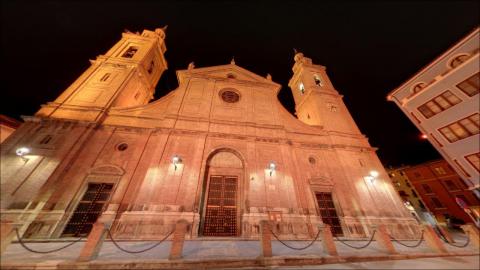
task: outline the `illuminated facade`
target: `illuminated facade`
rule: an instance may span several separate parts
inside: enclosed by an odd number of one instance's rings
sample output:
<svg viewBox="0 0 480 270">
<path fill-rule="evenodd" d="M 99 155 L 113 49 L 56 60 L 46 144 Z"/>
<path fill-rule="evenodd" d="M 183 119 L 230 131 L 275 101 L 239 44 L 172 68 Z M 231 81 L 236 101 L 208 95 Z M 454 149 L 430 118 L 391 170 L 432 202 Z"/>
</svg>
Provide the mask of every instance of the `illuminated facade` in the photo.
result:
<svg viewBox="0 0 480 270">
<path fill-rule="evenodd" d="M 232 63 L 213 67 L 196 68 L 192 62 L 186 70 L 177 71 L 179 87 L 158 100 L 151 102 L 157 82 L 167 67 L 164 29 L 140 33 L 124 33 L 122 39 L 104 55 L 99 56 L 83 74 L 54 101 L 44 105 L 34 116 L 25 118 L 26 122 L 2 145 L 2 190 L 1 209 L 2 219 L 22 223 L 20 230 L 25 238 L 54 238 L 86 235 L 98 216 L 112 221 L 111 230 L 117 239 L 146 239 L 159 238 L 168 233 L 178 219 L 189 221 L 188 237 L 224 236 L 256 239 L 259 232 L 259 221 L 267 219 L 276 222 L 275 230 L 283 237 L 291 239 L 313 237 L 319 223 L 331 224 L 335 234 L 353 238 L 370 236 L 374 224 L 386 224 L 391 234 L 397 237 L 413 237 L 418 231 L 418 223 L 408 212 L 393 187 L 373 148 L 360 132 L 337 91 L 331 83 L 323 66 L 313 64 L 310 59 L 297 52 L 290 84 L 295 100 L 298 119 L 292 116 L 276 99 L 281 86 L 271 80 L 271 76 L 261 77 Z M 377 171 L 376 179 L 366 177 L 372 171 Z M 20 147 L 27 147 L 29 151 L 15 154 Z"/>
<path fill-rule="evenodd" d="M 480 216 L 479 208 L 480 202 L 471 190 L 470 191 L 460 177 L 445 160 L 436 160 L 405 168 L 402 170 L 415 188 L 425 204 L 434 215 L 437 221 L 441 223 L 446 223 L 448 218 L 459 219 L 466 223 L 474 222 L 478 225 L 478 220 Z M 456 201 L 456 197 L 460 199 L 468 205 L 468 213 L 461 208 Z"/>
<path fill-rule="evenodd" d="M 422 200 L 415 188 L 411 183 L 405 173 L 405 169 L 409 166 L 402 166 L 404 167 L 393 168 L 389 168 L 387 171 L 390 178 L 392 182 L 393 186 L 397 191 L 403 201 L 405 206 L 416 219 L 423 223 L 428 223 L 435 224 L 435 222 L 429 214 L 424 202 Z"/>
<path fill-rule="evenodd" d="M 469 187 L 480 199 L 480 137 L 479 133 L 480 125 L 480 97 L 479 93 L 480 83 L 479 53 L 480 27 L 472 32 L 388 95 L 388 100 L 395 102 L 405 114 L 419 129 L 462 178 Z"/>
<path fill-rule="evenodd" d="M 20 126 L 21 122 L 12 118 L 0 114 L 0 143 L 2 142 L 9 136 Z"/>
</svg>

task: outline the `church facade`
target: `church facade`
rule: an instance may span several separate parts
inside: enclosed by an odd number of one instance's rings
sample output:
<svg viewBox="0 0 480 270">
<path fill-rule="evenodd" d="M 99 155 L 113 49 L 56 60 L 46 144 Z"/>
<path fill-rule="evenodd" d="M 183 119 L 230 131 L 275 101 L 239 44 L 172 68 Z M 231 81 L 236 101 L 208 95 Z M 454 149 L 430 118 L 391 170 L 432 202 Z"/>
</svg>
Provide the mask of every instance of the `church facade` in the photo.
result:
<svg viewBox="0 0 480 270">
<path fill-rule="evenodd" d="M 373 148 L 359 130 L 337 91 L 328 78 L 325 67 L 316 64 L 299 52 L 294 57 L 293 76 L 289 83 L 295 101 L 296 117 L 292 116 L 276 98 L 281 86 L 271 80 L 271 76 L 261 77 L 233 63 L 197 69 L 192 62 L 187 69 L 177 71 L 179 87 L 158 100 L 151 102 L 157 82 L 167 67 L 164 29 L 139 33 L 123 33 L 122 39 L 105 54 L 91 61 L 91 66 L 54 101 L 44 105 L 34 116 L 24 118 L 25 122 L 1 146 L 1 219 L 17 223 L 24 238 L 39 239 L 86 236 L 98 218 L 109 221 L 113 235 L 119 239 L 159 239 L 169 233 L 178 219 L 188 221 L 188 238 L 217 237 L 258 238 L 260 220 L 270 220 L 276 233 L 285 239 L 305 239 L 315 236 L 319 224 L 329 224 L 334 234 L 351 238 L 370 237 L 376 224 L 385 224 L 392 235 L 398 238 L 418 237 L 419 227 L 395 191 Z"/>
</svg>

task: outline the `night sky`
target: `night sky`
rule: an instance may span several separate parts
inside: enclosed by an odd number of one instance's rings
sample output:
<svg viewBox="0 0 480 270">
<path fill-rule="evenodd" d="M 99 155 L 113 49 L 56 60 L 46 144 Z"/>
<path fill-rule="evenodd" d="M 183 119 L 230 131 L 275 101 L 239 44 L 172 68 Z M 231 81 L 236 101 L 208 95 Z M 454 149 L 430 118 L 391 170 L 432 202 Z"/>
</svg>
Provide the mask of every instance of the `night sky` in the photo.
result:
<svg viewBox="0 0 480 270">
<path fill-rule="evenodd" d="M 234 55 L 236 64 L 262 76 L 270 73 L 275 81 L 283 86 L 279 96 L 281 103 L 293 114 L 293 98 L 287 84 L 292 74 L 294 47 L 318 64 L 324 65 L 336 89 L 344 96 L 344 100 L 362 132 L 368 137 L 372 146 L 379 148 L 378 153 L 384 165 L 416 164 L 441 157 L 429 142 L 419 139 L 419 132 L 394 103 L 386 100 L 385 96 L 479 25 L 480 1 L 393 1 L 371 2 L 351 1 L 345 2 L 299 1 L 148 1 L 1 1 L 2 68 L 1 113 L 19 119 L 21 115 L 33 115 L 42 104 L 53 100 L 61 93 L 90 65 L 88 60 L 104 53 L 119 40 L 125 28 L 133 32 L 168 25 L 166 42 L 169 67 L 156 88 L 156 99 L 178 87 L 175 70 L 186 68 L 189 62 L 194 61 L 197 68 L 227 64 Z"/>
</svg>

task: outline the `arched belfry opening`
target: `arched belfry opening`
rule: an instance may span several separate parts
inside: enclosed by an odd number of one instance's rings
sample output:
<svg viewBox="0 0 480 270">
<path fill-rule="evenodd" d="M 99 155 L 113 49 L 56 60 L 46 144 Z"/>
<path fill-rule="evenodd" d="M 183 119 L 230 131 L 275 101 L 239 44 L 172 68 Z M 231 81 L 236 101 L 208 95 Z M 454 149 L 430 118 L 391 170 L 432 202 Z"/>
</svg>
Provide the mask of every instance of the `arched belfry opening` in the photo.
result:
<svg viewBox="0 0 480 270">
<path fill-rule="evenodd" d="M 243 201 L 244 177 L 244 163 L 242 158 L 239 153 L 231 149 L 218 149 L 210 154 L 207 160 L 206 165 L 202 189 L 202 194 L 201 198 L 199 235 L 211 237 L 233 237 L 241 235 L 241 217 Z"/>
</svg>

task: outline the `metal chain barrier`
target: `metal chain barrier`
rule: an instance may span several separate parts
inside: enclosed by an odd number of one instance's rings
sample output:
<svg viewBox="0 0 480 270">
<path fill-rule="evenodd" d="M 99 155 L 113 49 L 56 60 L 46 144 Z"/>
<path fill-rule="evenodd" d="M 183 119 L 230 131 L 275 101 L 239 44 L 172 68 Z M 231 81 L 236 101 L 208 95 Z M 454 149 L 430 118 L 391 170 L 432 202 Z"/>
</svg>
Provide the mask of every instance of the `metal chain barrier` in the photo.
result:
<svg viewBox="0 0 480 270">
<path fill-rule="evenodd" d="M 408 245 L 401 242 L 393 237 L 394 236 L 389 235 L 389 236 L 392 240 L 393 241 L 394 241 L 403 246 L 410 248 L 415 248 L 419 246 L 420 246 L 420 245 L 424 239 L 424 231 L 423 229 L 420 237 L 420 238 L 416 244 L 414 245 Z"/>
<path fill-rule="evenodd" d="M 112 241 L 113 244 L 120 250 L 127 253 L 136 254 L 148 251 L 156 247 L 166 240 L 172 233 L 173 235 L 174 229 L 161 240 L 153 245 L 147 248 L 141 250 L 135 251 L 133 251 L 127 250 L 121 247 L 114 239 L 111 234 L 111 233 L 110 229 L 107 229 L 107 232 L 109 237 Z"/>
<path fill-rule="evenodd" d="M 294 247 L 287 244 L 278 238 L 278 237 L 271 229 L 269 225 L 269 229 L 273 236 L 281 243 L 285 246 L 291 249 L 298 250 L 303 250 L 308 248 L 313 245 L 314 242 L 318 240 L 319 236 L 321 231 L 319 229 L 316 236 L 309 244 L 304 247 Z"/>
<path fill-rule="evenodd" d="M 351 248 L 357 249 L 361 249 L 365 248 L 370 245 L 374 238 L 374 236 L 376 232 L 376 230 L 374 230 L 372 235 L 370 239 L 366 245 L 360 246 L 359 247 L 350 245 L 345 242 L 341 240 L 336 236 L 334 236 L 336 240 L 347 246 Z"/>
<path fill-rule="evenodd" d="M 451 246 L 459 248 L 464 248 L 468 246 L 470 242 L 470 237 L 469 232 L 465 233 L 467 234 L 467 238 L 466 243 L 462 244 L 463 245 L 458 245 L 451 243 L 447 241 L 442 238 L 441 239 L 446 243 Z"/>
<path fill-rule="evenodd" d="M 62 247 L 54 249 L 48 251 L 44 251 L 34 250 L 25 245 L 25 244 L 20 236 L 19 232 L 17 228 L 15 228 L 16 235 L 19 242 L 22 247 L 31 252 L 35 253 L 46 254 L 56 252 L 71 246 L 76 243 L 80 241 L 83 237 L 80 238 L 75 240 L 72 242 Z"/>
</svg>

